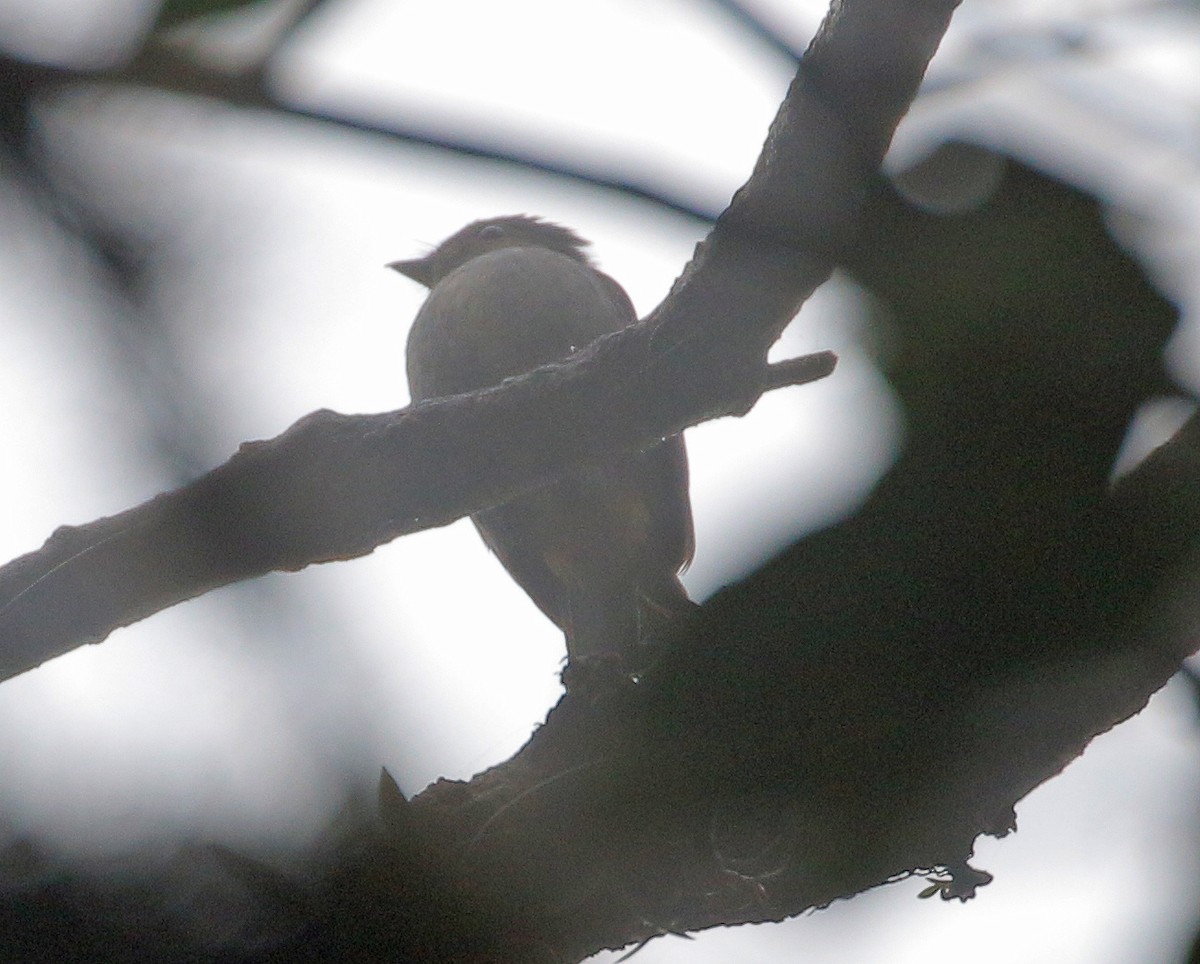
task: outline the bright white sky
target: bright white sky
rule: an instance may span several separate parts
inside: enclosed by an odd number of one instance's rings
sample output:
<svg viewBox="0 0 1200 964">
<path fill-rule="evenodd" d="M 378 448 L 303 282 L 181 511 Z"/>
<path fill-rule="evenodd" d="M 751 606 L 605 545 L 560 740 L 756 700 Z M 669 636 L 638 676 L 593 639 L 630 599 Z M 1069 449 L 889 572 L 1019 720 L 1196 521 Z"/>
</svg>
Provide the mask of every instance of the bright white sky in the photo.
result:
<svg viewBox="0 0 1200 964">
<path fill-rule="evenodd" d="M 0 316 L 6 319 L 0 386 L 0 447 L 23 453 L 3 479 L 2 504 L 23 506 L 0 533 L 4 560 L 36 547 L 56 525 L 119 511 L 178 481 L 139 436 L 147 402 L 107 361 L 123 357 L 177 390 L 171 400 L 205 467 L 222 462 L 242 440 L 273 436 L 312 408 L 375 412 L 404 405 L 402 342 L 422 292 L 381 265 L 423 249 L 477 216 L 531 211 L 576 227 L 644 314 L 661 298 L 705 229 L 678 216 L 572 184 L 412 148 L 150 96 L 122 99 L 91 91 L 70 97 L 44 118 L 46 136 L 57 151 L 86 150 L 72 172 L 148 222 L 168 282 L 154 293 L 169 326 L 150 349 L 108 337 L 98 320 L 125 307 L 96 302 L 86 261 L 0 184 L 0 246 Z M 339 801 L 345 775 L 368 780 L 385 763 L 409 793 L 439 776 L 465 777 L 511 754 L 556 698 L 562 639 L 510 582 L 465 522 L 396 542 L 359 561 L 266 578 L 173 609 L 0 687 L 0 825 L 49 834 L 63 845 L 108 848 L 182 827 L 237 840 L 287 817 L 299 835 L 312 830 Z M 453 125 L 457 132 L 659 182 L 670 192 L 716 210 L 746 177 L 792 70 L 702 0 L 609 0 L 415 3 L 347 0 L 330 6 L 299 41 L 274 78 L 292 99 L 367 116 Z M 1001 842 L 981 841 L 977 863 L 997 877 L 969 906 L 916 902 L 917 883 L 902 883 L 789 924 L 657 941 L 638 961 L 906 962 L 947 959 L 1098 964 L 1174 959 L 1199 900 L 1195 835 L 1200 784 L 1200 737 L 1184 693 L 1174 685 L 1019 808 L 1020 833 Z M 1046 40 L 1047 5 L 967 0 L 930 79 L 937 86 L 902 130 L 895 155 L 911 156 L 950 131 L 989 138 L 1159 218 L 1139 235 L 1147 250 L 1171 250 L 1161 269 L 1176 295 L 1196 304 L 1200 240 L 1195 115 L 1200 35 L 1195 18 L 1123 17 L 1124 3 L 1054 4 L 1057 33 L 1097 40 L 1089 56 L 1068 58 Z M 781 356 L 834 347 L 843 358 L 835 378 L 768 397 L 747 418 L 708 424 L 689 433 L 699 552 L 685 581 L 700 599 L 799 533 L 852 508 L 890 461 L 901 426 L 855 321 L 855 292 L 831 285 L 807 306 L 778 349 Z M 111 32 L 118 3 L 0 0 L 0 35 L 24 50 L 78 51 L 101 22 Z M 817 2 L 761 3 L 801 46 L 824 12 Z M 1194 325 L 1173 346 L 1175 368 L 1199 379 Z"/>
</svg>

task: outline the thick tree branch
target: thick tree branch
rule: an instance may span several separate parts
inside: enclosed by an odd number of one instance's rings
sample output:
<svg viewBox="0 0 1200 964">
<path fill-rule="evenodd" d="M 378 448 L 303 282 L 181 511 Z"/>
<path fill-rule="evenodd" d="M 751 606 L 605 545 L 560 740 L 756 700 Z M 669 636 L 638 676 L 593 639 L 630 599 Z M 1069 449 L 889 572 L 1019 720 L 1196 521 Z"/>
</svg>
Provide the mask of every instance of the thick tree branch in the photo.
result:
<svg viewBox="0 0 1200 964">
<path fill-rule="evenodd" d="M 347 416 L 329 411 L 314 412 L 274 440 L 246 444 L 230 461 L 187 486 L 120 514 L 79 527 L 61 527 L 41 549 L 0 568 L 0 674 L 7 678 L 84 643 L 101 641 L 114 629 L 223 585 L 278 570 L 296 570 L 313 563 L 358 557 L 399 536 L 448 523 L 547 480 L 577 462 L 644 445 L 686 427 L 689 408 L 696 421 L 740 408 L 745 399 L 715 399 L 701 380 L 670 404 L 673 414 L 656 411 L 638 364 L 650 354 L 651 329 L 644 327 L 590 348 L 576 364 L 547 367 L 495 390 L 429 402 L 397 412 L 371 416 Z M 763 368 L 753 392 L 808 382 L 831 373 L 835 358 L 828 352 Z M 612 380 L 604 374 L 615 369 L 635 375 Z"/>
<path fill-rule="evenodd" d="M 1122 484 L 1097 524 L 1115 538 L 1102 563 L 1122 579 L 1125 565 L 1142 566 L 1132 533 L 1149 530 L 1147 543 L 1158 546 L 1153 583 L 1105 600 L 1118 610 L 1098 622 L 1094 608 L 1047 599 L 1059 638 L 1023 638 L 1036 627 L 1020 621 L 1010 637 L 992 622 L 931 636 L 921 609 L 898 619 L 884 589 L 889 572 L 873 582 L 858 564 L 894 534 L 895 508 L 798 546 L 800 578 L 822 594 L 795 599 L 812 617 L 787 622 L 769 597 L 781 587 L 768 571 L 719 597 L 697 636 L 670 653 L 638 683 L 567 695 L 519 755 L 466 784 L 442 780 L 408 803 L 384 775 L 378 823 L 367 822 L 316 891 L 315 906 L 337 905 L 319 930 L 322 952 L 332 956 L 365 943 L 392 954 L 419 947 L 422 960 L 454 960 L 466 932 L 473 952 L 496 961 L 577 961 L 597 950 L 723 924 L 779 920 L 916 871 L 936 869 L 942 897 L 968 897 L 991 876 L 966 865 L 976 835 L 1015 829 L 1014 803 L 1077 756 L 1094 735 L 1137 713 L 1198 643 L 1196 553 L 1200 540 L 1200 423 L 1199 416 Z M 429 924 L 450 915 L 452 937 Z M 910 561 L 900 560 L 897 575 L 917 578 Z M 844 602 L 853 593 L 866 597 L 857 611 Z M 386 920 L 373 909 L 404 909 Z M 961 604 L 976 609 L 980 602 L 969 592 Z"/>
<path fill-rule="evenodd" d="M 742 413 L 779 380 L 765 353 L 806 297 L 830 274 L 833 253 L 851 233 L 854 212 L 956 4 L 941 2 L 869 3 L 893 58 L 862 56 L 875 22 L 854 7 L 835 6 L 781 107 L 753 176 L 735 198 L 665 301 L 644 323 L 594 344 L 571 362 L 532 373 L 488 392 L 437 402 L 390 415 L 355 417 L 316 412 L 274 441 L 246 446 L 233 460 L 187 487 L 93 526 L 60 530 L 42 549 L 0 569 L 0 675 L 11 676 L 168 606 L 235 580 L 271 571 L 360 555 L 398 535 L 447 522 L 536 484 L 581 461 L 641 445 L 713 416 Z M 844 63 L 871 65 L 866 81 Z"/>
<path fill-rule="evenodd" d="M 1093 737 L 1139 711 L 1200 641 L 1200 416 L 1110 492 L 1107 473 L 1138 402 L 1162 390 L 1161 353 L 1176 315 L 1107 236 L 1098 204 L 1070 189 L 1013 164 L 995 198 L 971 216 L 935 219 L 884 195 L 869 204 L 864 236 L 848 263 L 888 305 L 904 362 L 892 376 L 910 417 L 910 441 L 900 462 L 855 517 L 803 540 L 710 602 L 692 638 L 677 641 L 638 680 L 568 694 L 518 755 L 467 783 L 441 781 L 408 803 L 384 793 L 382 826 L 367 829 L 326 887 L 354 897 L 323 934 L 332 950 L 360 940 L 349 920 L 393 894 L 419 921 L 431 916 L 416 893 L 454 894 L 495 959 L 575 961 L 595 950 L 718 924 L 781 919 L 898 877 L 937 867 L 943 897 L 968 897 L 989 875 L 966 866 L 976 836 L 1010 832 L 1017 801 L 1076 757 Z M 410 947 L 407 918 L 371 924 L 380 947 Z M 914 281 L 914 265 L 937 265 L 939 279 Z M 388 865 L 400 887 L 370 871 Z"/>
</svg>

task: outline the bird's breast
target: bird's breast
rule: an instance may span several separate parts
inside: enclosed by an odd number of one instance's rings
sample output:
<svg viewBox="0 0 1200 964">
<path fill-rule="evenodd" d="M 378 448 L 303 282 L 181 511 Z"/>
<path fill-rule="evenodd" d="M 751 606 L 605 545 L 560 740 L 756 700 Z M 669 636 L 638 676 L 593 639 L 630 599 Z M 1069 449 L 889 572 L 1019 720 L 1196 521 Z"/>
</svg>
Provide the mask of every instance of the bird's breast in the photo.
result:
<svg viewBox="0 0 1200 964">
<path fill-rule="evenodd" d="M 470 260 L 436 284 L 415 319 L 408 341 L 408 375 L 414 399 L 474 391 L 565 357 L 604 334 L 622 328 L 633 320 L 627 306 L 614 299 L 591 266 L 556 252 L 536 247 L 499 250 Z"/>
</svg>

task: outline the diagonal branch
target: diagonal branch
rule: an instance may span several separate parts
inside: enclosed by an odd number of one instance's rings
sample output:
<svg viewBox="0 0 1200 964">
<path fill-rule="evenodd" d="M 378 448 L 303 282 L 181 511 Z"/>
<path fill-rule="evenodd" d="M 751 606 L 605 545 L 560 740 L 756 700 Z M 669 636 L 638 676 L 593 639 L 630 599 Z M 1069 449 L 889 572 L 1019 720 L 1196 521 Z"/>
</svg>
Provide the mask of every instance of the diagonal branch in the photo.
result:
<svg viewBox="0 0 1200 964">
<path fill-rule="evenodd" d="M 956 3 L 945 0 L 899 3 L 868 0 L 858 5 L 835 4 L 776 117 L 757 167 L 665 300 L 642 324 L 599 341 L 565 364 L 545 368 L 491 390 L 374 417 L 316 412 L 273 441 L 247 445 L 229 462 L 189 485 L 108 520 L 56 532 L 43 548 L 0 569 L 0 670 L 6 678 L 177 602 L 241 578 L 364 554 L 399 534 L 442 524 L 546 480 L 583 460 L 642 445 L 710 417 L 743 413 L 780 378 L 766 363 L 766 352 L 801 304 L 832 270 L 832 255 L 850 234 L 857 205 L 914 93 Z M 832 357 L 823 357 L 793 380 L 805 381 L 831 370 Z"/>
</svg>

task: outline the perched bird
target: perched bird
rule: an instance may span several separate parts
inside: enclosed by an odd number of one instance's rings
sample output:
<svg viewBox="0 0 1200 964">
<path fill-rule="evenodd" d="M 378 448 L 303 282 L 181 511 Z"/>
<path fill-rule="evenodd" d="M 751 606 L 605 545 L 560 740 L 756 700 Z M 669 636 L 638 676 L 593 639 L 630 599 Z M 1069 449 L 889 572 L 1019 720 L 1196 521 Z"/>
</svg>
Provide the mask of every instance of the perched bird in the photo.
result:
<svg viewBox="0 0 1200 964">
<path fill-rule="evenodd" d="M 485 542 L 541 610 L 565 632 L 569 667 L 592 656 L 632 655 L 639 644 L 656 638 L 694 609 L 677 576 L 690 561 L 694 546 L 686 454 L 682 436 L 675 436 L 642 451 L 617 454 L 604 464 L 582 467 L 544 487 L 472 516 Z M 422 257 L 388 265 L 431 290 L 415 319 L 407 343 L 407 373 L 413 402 L 495 386 L 506 378 L 564 358 L 604 334 L 622 329 L 637 320 L 632 304 L 619 284 L 595 268 L 584 250 L 589 244 L 569 229 L 534 217 L 519 215 L 474 221 Z"/>
</svg>

